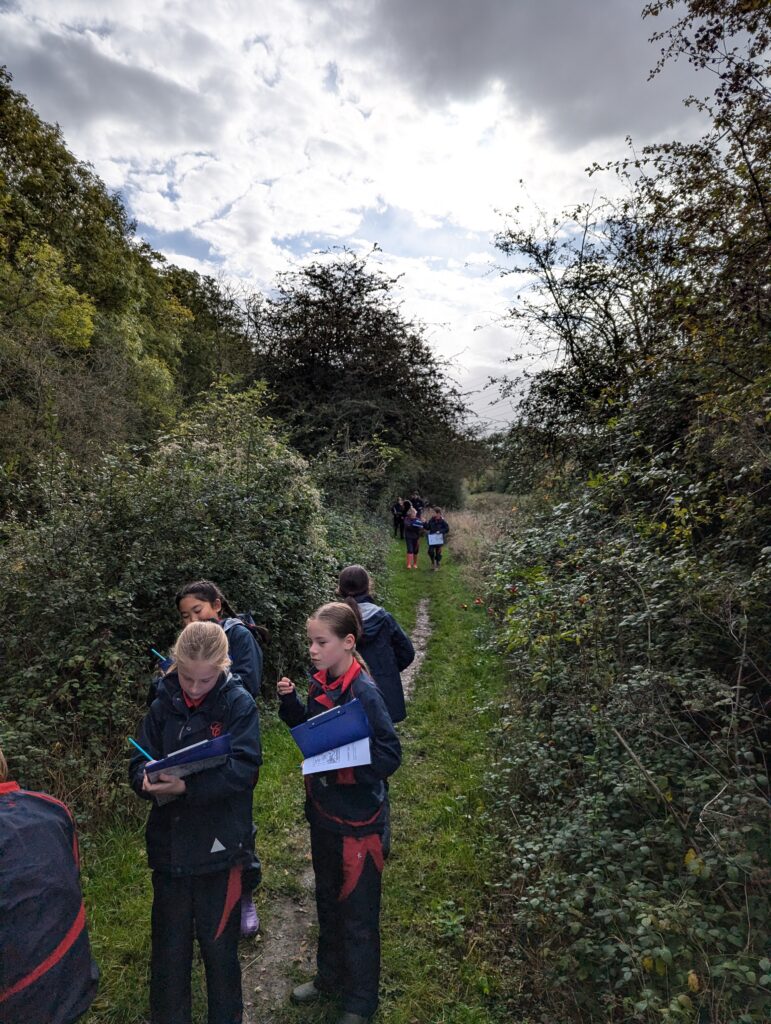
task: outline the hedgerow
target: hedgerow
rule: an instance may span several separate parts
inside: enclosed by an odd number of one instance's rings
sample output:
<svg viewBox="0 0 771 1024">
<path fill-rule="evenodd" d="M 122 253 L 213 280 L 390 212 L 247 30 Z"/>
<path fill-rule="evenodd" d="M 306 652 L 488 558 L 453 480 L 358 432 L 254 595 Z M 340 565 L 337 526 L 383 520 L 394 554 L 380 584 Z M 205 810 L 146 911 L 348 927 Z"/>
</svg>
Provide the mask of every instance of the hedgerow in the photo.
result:
<svg viewBox="0 0 771 1024">
<path fill-rule="evenodd" d="M 513 693 L 500 736 L 499 756 L 490 777 L 491 827 L 502 840 L 501 892 L 511 900 L 511 938 L 532 982 L 530 997 L 543 1021 L 678 1021 L 743 1022 L 767 1020 L 771 997 L 769 950 L 770 815 L 767 753 L 771 730 L 771 690 L 764 673 L 771 660 L 771 612 L 767 600 L 771 575 L 768 509 L 752 499 L 751 471 L 741 478 L 743 494 L 723 490 L 727 524 L 709 539 L 694 539 L 692 520 L 714 477 L 693 481 L 687 500 L 676 467 L 659 458 L 642 467 L 607 468 L 573 499 L 535 520 L 514 524 L 514 537 L 498 547 L 491 569 L 491 606 L 513 673 Z M 655 494 L 670 496 L 652 515 Z"/>
</svg>

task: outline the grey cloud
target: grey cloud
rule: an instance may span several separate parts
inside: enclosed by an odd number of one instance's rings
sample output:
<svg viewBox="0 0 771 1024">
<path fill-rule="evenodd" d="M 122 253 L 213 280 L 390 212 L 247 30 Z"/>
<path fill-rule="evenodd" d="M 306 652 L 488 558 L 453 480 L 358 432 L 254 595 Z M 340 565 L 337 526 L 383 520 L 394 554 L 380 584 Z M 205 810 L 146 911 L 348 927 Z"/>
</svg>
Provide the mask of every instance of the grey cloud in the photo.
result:
<svg viewBox="0 0 771 1024">
<path fill-rule="evenodd" d="M 503 83 L 510 98 L 523 113 L 545 118 L 559 148 L 570 147 L 608 136 L 641 135 L 643 141 L 691 118 L 679 102 L 698 86 L 694 73 L 686 64 L 670 66 L 658 79 L 647 83 L 648 72 L 658 58 L 658 48 L 647 41 L 660 21 L 640 18 L 644 0 L 418 0 L 374 0 L 359 46 L 378 52 L 384 68 L 408 83 L 417 95 L 430 104 L 479 96 L 496 80 Z"/>
<path fill-rule="evenodd" d="M 44 119 L 60 122 L 69 134 L 81 126 L 103 121 L 136 127 L 140 138 L 207 147 L 219 135 L 221 115 L 209 99 L 154 72 L 134 65 L 127 65 L 97 51 L 87 35 L 57 35 L 50 32 L 41 32 L 34 44 L 16 45 L 7 66 L 14 76 L 14 87 L 24 92 Z"/>
</svg>

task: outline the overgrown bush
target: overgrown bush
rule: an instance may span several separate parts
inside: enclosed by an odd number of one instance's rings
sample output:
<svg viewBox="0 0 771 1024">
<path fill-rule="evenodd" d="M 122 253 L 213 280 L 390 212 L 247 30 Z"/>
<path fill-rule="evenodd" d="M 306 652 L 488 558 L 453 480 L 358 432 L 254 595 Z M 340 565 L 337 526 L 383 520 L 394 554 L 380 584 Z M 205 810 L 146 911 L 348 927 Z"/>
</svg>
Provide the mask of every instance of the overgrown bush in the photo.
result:
<svg viewBox="0 0 771 1024">
<path fill-rule="evenodd" d="M 46 493 L 45 513 L 28 521 L 18 516 L 6 524 L 0 554 L 0 612 L 4 623 L 0 693 L 0 742 L 22 784 L 55 792 L 91 814 L 107 812 L 121 796 L 115 785 L 124 779 L 126 738 L 142 714 L 151 661 L 149 647 L 165 650 L 179 628 L 173 596 L 181 582 L 204 576 L 216 579 L 236 607 L 251 610 L 272 632 L 267 654 L 269 680 L 276 669 L 303 664 L 304 618 L 316 604 L 329 598 L 340 563 L 355 556 L 377 562 L 379 550 L 364 519 L 353 516 L 344 530 L 323 504 L 304 460 L 274 436 L 271 422 L 260 413 L 261 390 L 234 396 L 218 392 L 192 410 L 176 429 L 148 450 L 122 449 L 99 460 L 86 474 L 63 455 L 42 467 L 34 491 Z"/>
<path fill-rule="evenodd" d="M 512 897 L 512 938 L 527 968 L 542 1021 L 763 1021 L 771 1004 L 771 965 L 768 960 L 769 883 L 771 879 L 767 750 L 771 734 L 771 688 L 764 672 L 771 661 L 771 613 L 767 601 L 771 579 L 771 548 L 761 542 L 771 525 L 767 510 L 737 496 L 731 504 L 732 522 L 709 544 L 694 545 L 689 510 L 672 472 L 662 462 L 642 473 L 629 468 L 597 476 L 581 495 L 534 523 L 514 525 L 516 538 L 499 547 L 492 570 L 491 606 L 514 671 L 514 695 L 501 735 L 500 755 L 491 777 L 493 826 L 505 842 L 501 888 Z M 658 517 L 638 498 L 643 487 L 671 494 Z"/>
</svg>

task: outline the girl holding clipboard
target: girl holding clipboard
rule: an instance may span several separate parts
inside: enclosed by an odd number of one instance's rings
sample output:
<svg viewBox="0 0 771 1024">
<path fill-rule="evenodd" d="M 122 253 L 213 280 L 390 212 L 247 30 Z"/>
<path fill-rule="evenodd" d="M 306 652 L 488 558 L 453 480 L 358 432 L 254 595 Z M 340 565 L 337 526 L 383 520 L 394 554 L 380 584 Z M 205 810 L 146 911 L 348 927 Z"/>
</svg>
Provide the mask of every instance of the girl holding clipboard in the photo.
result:
<svg viewBox="0 0 771 1024">
<path fill-rule="evenodd" d="M 277 684 L 280 718 L 293 728 L 324 712 L 357 698 L 369 720 L 371 764 L 306 775 L 306 817 L 309 821 L 319 929 L 316 977 L 294 989 L 291 1001 L 301 1005 L 313 1003 L 326 995 L 341 996 L 343 1012 L 336 1024 L 366 1024 L 377 1009 L 380 965 L 380 941 L 379 924 L 382 870 L 384 865 L 383 834 L 388 822 L 387 779 L 401 764 L 401 747 L 383 698 L 355 647 L 363 632 L 357 603 L 332 602 L 317 609 L 307 622 L 309 652 L 315 671 L 309 686 L 307 704 L 302 703 L 290 678 L 282 677 Z"/>
<path fill-rule="evenodd" d="M 427 522 L 425 528 L 427 533 L 429 557 L 432 563 L 433 571 L 440 570 L 443 546 L 450 529 L 449 525 L 443 517 L 441 508 L 433 506 L 431 518 Z"/>
</svg>

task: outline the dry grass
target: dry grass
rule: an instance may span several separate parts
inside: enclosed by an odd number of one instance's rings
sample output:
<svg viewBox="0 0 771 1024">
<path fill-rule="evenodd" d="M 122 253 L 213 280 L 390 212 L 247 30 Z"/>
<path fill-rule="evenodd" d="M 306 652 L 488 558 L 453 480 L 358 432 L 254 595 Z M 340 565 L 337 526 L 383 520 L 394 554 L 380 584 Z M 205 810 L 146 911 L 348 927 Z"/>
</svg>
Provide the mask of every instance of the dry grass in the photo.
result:
<svg viewBox="0 0 771 1024">
<path fill-rule="evenodd" d="M 449 544 L 452 554 L 462 565 L 463 575 L 467 584 L 472 585 L 478 582 L 487 550 L 505 535 L 507 528 L 507 515 L 511 509 L 514 499 L 508 495 L 487 492 L 470 496 L 465 509 L 460 512 L 446 513 L 451 530 Z"/>
</svg>

